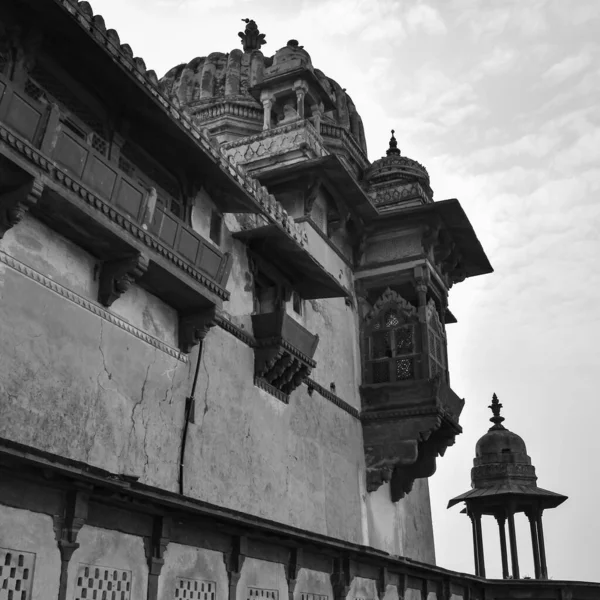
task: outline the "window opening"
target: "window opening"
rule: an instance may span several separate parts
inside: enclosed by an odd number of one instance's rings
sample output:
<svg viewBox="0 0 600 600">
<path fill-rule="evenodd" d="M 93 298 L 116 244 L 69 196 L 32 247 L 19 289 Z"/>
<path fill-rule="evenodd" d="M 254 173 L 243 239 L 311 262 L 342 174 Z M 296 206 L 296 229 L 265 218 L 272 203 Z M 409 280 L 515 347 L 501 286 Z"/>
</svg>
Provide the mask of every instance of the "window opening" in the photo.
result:
<svg viewBox="0 0 600 600">
<path fill-rule="evenodd" d="M 371 383 L 382 383 L 415 379 L 415 362 L 418 353 L 415 332 L 415 324 L 406 320 L 404 316 L 397 310 L 393 308 L 386 311 L 378 317 L 376 322 L 371 325 L 371 331 L 368 337 L 368 355 L 367 365 Z"/>
<path fill-rule="evenodd" d="M 211 211 L 210 230 L 210 239 L 218 245 L 222 244 L 221 243 L 222 233 L 222 225 L 223 219 L 221 214 L 214 210 Z"/>
<path fill-rule="evenodd" d="M 298 315 L 302 315 L 303 313 L 303 301 L 300 295 L 295 291 L 293 291 L 292 294 L 292 305 L 294 312 L 298 314 Z"/>
</svg>

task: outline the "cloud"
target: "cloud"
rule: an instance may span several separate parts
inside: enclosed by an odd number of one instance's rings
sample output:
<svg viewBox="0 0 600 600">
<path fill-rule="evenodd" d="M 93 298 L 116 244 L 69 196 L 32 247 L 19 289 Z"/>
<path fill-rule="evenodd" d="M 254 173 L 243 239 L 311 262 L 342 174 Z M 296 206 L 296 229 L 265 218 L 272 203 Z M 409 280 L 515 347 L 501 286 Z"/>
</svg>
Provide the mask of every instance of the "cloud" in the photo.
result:
<svg viewBox="0 0 600 600">
<path fill-rule="evenodd" d="M 555 85 L 563 82 L 569 78 L 579 74 L 592 64 L 593 59 L 590 50 L 588 49 L 576 55 L 570 56 L 565 58 L 548 69 L 542 76 L 547 81 Z"/>
<path fill-rule="evenodd" d="M 426 33 L 434 35 L 439 34 L 443 34 L 447 32 L 446 26 L 439 12 L 432 7 L 426 4 L 415 4 L 409 9 L 406 15 L 406 19 L 408 27 L 411 32 L 423 31 Z"/>
</svg>

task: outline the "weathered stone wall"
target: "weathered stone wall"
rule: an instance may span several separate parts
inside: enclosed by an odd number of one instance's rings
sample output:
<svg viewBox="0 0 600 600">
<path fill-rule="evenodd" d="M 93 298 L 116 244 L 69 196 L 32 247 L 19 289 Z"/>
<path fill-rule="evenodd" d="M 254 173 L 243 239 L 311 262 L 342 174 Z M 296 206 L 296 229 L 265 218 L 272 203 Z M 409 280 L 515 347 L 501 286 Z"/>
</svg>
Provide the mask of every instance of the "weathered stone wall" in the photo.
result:
<svg viewBox="0 0 600 600">
<path fill-rule="evenodd" d="M 6 259 L 0 262 L 0 436 L 115 472 L 139 477 L 140 481 L 172 491 L 178 489 L 178 465 L 186 398 L 189 394 L 197 358 L 197 348 L 186 358 L 177 351 L 177 314 L 172 308 L 136 285 L 106 310 L 96 303 L 99 267 L 96 259 L 29 216 L 0 240 L 0 251 Z M 376 533 L 395 530 L 401 524 L 389 499 L 378 499 L 378 516 L 370 515 L 368 496 L 364 491 L 364 456 L 360 421 L 316 393 L 309 395 L 305 385 L 295 390 L 288 405 L 253 385 L 254 353 L 248 345 L 217 326 L 206 336 L 196 392 L 195 422 L 190 425 L 186 450 L 184 492 L 190 496 L 327 535 L 374 546 L 395 553 L 401 548 L 393 536 Z M 320 338 L 313 378 L 328 390 L 333 382 L 337 396 L 359 409 L 360 362 L 356 311 L 342 299 L 303 301 L 303 315 L 293 315 Z M 222 248 L 235 254 L 229 288 L 232 300 L 224 305 L 234 322 L 251 332 L 252 284 L 244 245 L 225 232 Z M 427 537 L 415 534 L 401 549 L 411 557 L 432 556 Z M 430 515 L 417 508 L 412 516 L 419 531 L 430 528 Z M 211 203 L 201 198 L 193 222 L 206 221 Z M 428 497 L 415 490 L 415 508 L 428 501 Z M 343 282 L 350 287 L 349 272 L 343 267 Z M 234 217 L 227 215 L 226 224 L 235 230 Z"/>
</svg>

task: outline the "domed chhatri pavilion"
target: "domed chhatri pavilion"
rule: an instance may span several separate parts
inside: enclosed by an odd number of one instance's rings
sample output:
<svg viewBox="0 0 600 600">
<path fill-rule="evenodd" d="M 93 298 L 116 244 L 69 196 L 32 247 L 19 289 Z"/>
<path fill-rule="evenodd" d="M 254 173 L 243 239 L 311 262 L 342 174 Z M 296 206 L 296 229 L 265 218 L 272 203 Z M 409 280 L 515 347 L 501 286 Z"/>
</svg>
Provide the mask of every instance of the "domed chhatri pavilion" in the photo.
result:
<svg viewBox="0 0 600 600">
<path fill-rule="evenodd" d="M 543 510 L 559 507 L 568 497 L 537 487 L 537 478 L 523 439 L 503 426 L 504 417 L 500 416 L 501 405 L 495 393 L 490 408 L 494 414 L 490 421 L 494 424 L 476 444 L 476 455 L 471 473 L 472 489 L 452 499 L 448 504 L 449 508 L 461 502 L 466 504 L 464 511 L 472 520 L 475 569 L 477 574 L 485 578 L 485 567 L 481 520 L 482 515 L 490 515 L 496 518 L 499 529 L 503 578 L 509 578 L 505 525 L 508 520 L 512 574 L 512 579 L 520 578 L 514 517 L 515 513 L 525 513 L 530 524 L 535 574 L 536 579 L 548 579 L 542 519 Z"/>
</svg>

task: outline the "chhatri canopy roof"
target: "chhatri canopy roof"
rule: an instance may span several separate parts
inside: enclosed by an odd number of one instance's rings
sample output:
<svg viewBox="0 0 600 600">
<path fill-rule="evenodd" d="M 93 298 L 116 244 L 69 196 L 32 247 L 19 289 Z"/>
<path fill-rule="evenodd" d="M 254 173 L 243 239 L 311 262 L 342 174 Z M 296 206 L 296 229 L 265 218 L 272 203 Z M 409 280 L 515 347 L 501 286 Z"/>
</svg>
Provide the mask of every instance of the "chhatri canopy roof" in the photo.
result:
<svg viewBox="0 0 600 600">
<path fill-rule="evenodd" d="M 501 405 L 495 393 L 490 407 L 494 416 L 489 420 L 494 424 L 476 444 L 476 455 L 471 473 L 472 481 L 472 489 L 450 500 L 448 504 L 449 508 L 463 501 L 471 505 L 477 505 L 478 509 L 484 513 L 493 513 L 511 502 L 516 512 L 525 511 L 533 507 L 544 508 L 553 508 L 563 503 L 568 497 L 537 487 L 535 469 L 527 453 L 525 443 L 521 437 L 505 428 L 502 423 L 505 419 L 500 414 Z"/>
</svg>

